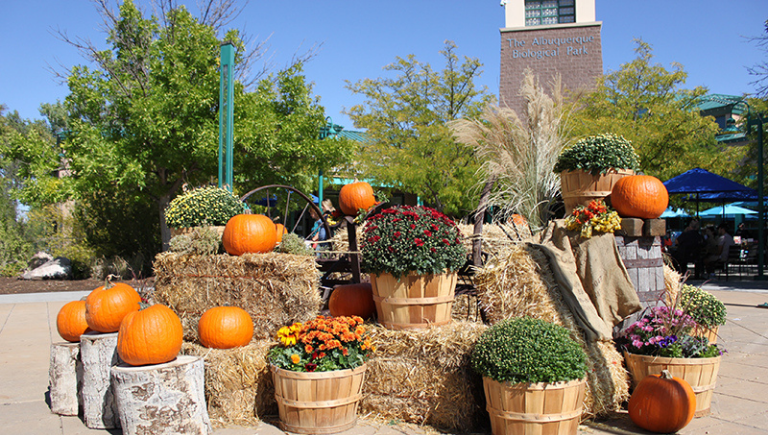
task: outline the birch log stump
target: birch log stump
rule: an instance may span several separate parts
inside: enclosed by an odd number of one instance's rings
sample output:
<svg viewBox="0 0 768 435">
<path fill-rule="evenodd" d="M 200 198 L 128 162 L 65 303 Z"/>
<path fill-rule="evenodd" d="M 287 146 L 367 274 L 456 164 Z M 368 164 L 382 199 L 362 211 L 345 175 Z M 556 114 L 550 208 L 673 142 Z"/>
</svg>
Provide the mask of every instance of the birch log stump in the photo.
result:
<svg viewBox="0 0 768 435">
<path fill-rule="evenodd" d="M 111 369 L 112 383 L 124 435 L 142 435 L 209 434 L 212 430 L 205 402 L 204 387 L 204 362 L 200 357 L 190 356 L 180 356 L 169 363 L 134 367 L 126 364 L 121 364 Z"/>
<path fill-rule="evenodd" d="M 105 333 L 89 332 L 81 335 L 80 352 L 83 368 L 83 384 L 81 389 L 83 408 L 83 419 L 87 427 L 91 429 L 108 429 L 120 427 L 120 421 L 110 383 L 110 368 L 120 362 L 116 349 L 118 333 Z"/>
<path fill-rule="evenodd" d="M 77 416 L 81 403 L 79 392 L 81 388 L 83 372 L 79 355 L 80 351 L 79 343 L 60 342 L 51 344 L 50 352 L 49 385 L 51 411 L 56 414 L 68 416 Z"/>
</svg>

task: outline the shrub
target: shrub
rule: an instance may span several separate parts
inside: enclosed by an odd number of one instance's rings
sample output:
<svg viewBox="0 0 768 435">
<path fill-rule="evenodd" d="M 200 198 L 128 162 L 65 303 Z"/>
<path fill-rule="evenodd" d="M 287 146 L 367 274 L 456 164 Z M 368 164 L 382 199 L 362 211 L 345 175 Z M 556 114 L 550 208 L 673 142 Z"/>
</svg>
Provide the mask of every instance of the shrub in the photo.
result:
<svg viewBox="0 0 768 435">
<path fill-rule="evenodd" d="M 294 233 L 284 234 L 282 240 L 275 250 L 277 252 L 297 255 L 310 256 L 314 255 L 315 251 L 306 245 L 301 237 Z"/>
<path fill-rule="evenodd" d="M 725 324 L 727 312 L 725 305 L 713 295 L 698 287 L 690 285 L 684 285 L 680 293 L 680 305 L 687 314 L 691 316 L 696 323 L 709 328 Z"/>
<path fill-rule="evenodd" d="M 219 226 L 226 225 L 227 221 L 236 215 L 244 213 L 244 204 L 232 193 L 225 189 L 211 186 L 192 190 L 176 197 L 169 205 L 165 213 L 167 225 L 171 228 L 184 228 L 200 226 Z"/>
<path fill-rule="evenodd" d="M 570 147 L 565 149 L 560 155 L 553 171 L 557 173 L 564 171 L 571 171 L 580 170 L 591 173 L 592 175 L 605 174 L 610 168 L 637 170 L 639 165 L 637 155 L 631 143 L 623 137 L 610 134 L 605 134 L 583 138 Z"/>
<path fill-rule="evenodd" d="M 569 336 L 569 332 L 563 327 L 540 320 L 526 317 L 506 320 L 491 327 L 481 335 L 471 355 L 472 368 L 481 375 L 500 382 L 523 383 L 549 382 L 550 383 L 582 379 L 586 373 L 586 356 L 580 346 Z"/>
</svg>

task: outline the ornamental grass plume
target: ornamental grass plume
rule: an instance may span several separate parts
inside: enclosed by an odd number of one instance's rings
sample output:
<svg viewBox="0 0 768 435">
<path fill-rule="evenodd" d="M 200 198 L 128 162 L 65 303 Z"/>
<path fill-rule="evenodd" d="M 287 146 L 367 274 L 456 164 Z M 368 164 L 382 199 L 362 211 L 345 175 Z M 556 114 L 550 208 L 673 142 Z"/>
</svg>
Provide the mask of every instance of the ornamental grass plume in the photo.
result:
<svg viewBox="0 0 768 435">
<path fill-rule="evenodd" d="M 519 94 L 526 102 L 526 113 L 521 117 L 511 108 L 492 105 L 487 105 L 479 118 L 455 120 L 449 124 L 458 141 L 474 148 L 478 157 L 483 162 L 480 170 L 482 185 L 493 181 L 496 185 L 488 200 L 490 205 L 496 206 L 508 217 L 515 213 L 523 215 L 528 221 L 533 231 L 539 230 L 550 217 L 549 207 L 560 191 L 560 181 L 553 169 L 559 154 L 567 144 L 566 119 L 568 114 L 563 103 L 561 76 L 555 76 L 550 86 L 553 95 L 548 95 L 531 70 L 527 68 Z"/>
</svg>

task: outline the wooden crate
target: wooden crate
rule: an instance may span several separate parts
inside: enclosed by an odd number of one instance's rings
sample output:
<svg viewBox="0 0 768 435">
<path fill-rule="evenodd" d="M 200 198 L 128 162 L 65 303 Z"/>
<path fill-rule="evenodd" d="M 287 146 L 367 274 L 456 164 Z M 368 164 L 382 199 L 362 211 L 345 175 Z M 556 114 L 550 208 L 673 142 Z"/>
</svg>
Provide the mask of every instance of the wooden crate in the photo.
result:
<svg viewBox="0 0 768 435">
<path fill-rule="evenodd" d="M 620 255 L 632 281 L 643 307 L 654 307 L 661 304 L 666 287 L 664 279 L 662 249 L 660 237 L 632 237 L 616 235 L 615 238 Z"/>
</svg>

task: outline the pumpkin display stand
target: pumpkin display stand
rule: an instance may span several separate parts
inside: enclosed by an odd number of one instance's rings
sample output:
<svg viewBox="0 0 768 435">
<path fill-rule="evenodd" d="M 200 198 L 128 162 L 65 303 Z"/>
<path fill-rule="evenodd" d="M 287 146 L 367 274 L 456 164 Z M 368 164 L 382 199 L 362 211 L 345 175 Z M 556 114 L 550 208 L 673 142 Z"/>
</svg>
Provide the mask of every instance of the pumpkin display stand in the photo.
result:
<svg viewBox="0 0 768 435">
<path fill-rule="evenodd" d="M 289 432 L 310 434 L 325 434 L 341 432 L 356 426 L 358 404 L 362 398 L 361 393 L 366 370 L 366 365 L 354 369 L 310 373 L 290 371 L 271 366 L 275 390 L 275 398 L 277 402 L 282 429 Z"/>
<path fill-rule="evenodd" d="M 492 433 L 496 435 L 531 434 L 563 435 L 575 435 L 578 431 L 586 390 L 586 379 L 555 383 L 525 383 L 511 384 L 507 382 L 500 382 L 484 377 L 483 381 L 486 398 L 487 407 L 491 420 Z"/>
<path fill-rule="evenodd" d="M 561 187 L 562 197 L 564 201 L 566 215 L 570 214 L 575 208 L 581 205 L 588 206 L 592 200 L 603 199 L 610 195 L 614 184 L 620 179 L 626 176 L 635 174 L 633 170 L 625 169 L 609 169 L 606 174 L 596 175 L 581 170 L 561 172 Z"/>
<path fill-rule="evenodd" d="M 667 370 L 673 376 L 683 379 L 689 383 L 696 396 L 696 408 L 695 417 L 701 417 L 710 414 L 711 399 L 713 395 L 721 360 L 720 356 L 713 358 L 672 358 L 633 354 L 624 352 L 627 369 L 631 376 L 633 388 L 636 388 L 640 381 L 650 374 L 661 374 L 663 370 Z"/>
<path fill-rule="evenodd" d="M 80 343 L 62 342 L 51 344 L 50 355 L 49 380 L 50 402 L 51 411 L 59 415 L 74 416 L 78 415 L 81 401 L 79 393 L 82 383 L 83 371 L 80 359 Z"/>
<path fill-rule="evenodd" d="M 125 364 L 121 364 L 111 368 L 111 379 L 123 433 L 127 435 L 145 434 L 154 435 L 186 433 L 195 434 L 209 434 L 212 430 L 206 407 L 204 391 L 204 363 L 202 358 L 191 356 L 180 356 L 170 362 L 136 367 Z"/>
<path fill-rule="evenodd" d="M 91 429 L 108 429 L 120 427 L 120 422 L 110 382 L 110 368 L 120 362 L 117 350 L 118 333 L 106 333 L 88 332 L 81 335 L 80 353 L 83 369 L 83 378 L 81 391 L 83 408 L 83 419 L 86 426 Z"/>
<path fill-rule="evenodd" d="M 436 275 L 431 274 L 421 275 L 412 272 L 399 279 L 390 274 L 371 275 L 371 281 L 374 300 L 378 316 L 379 323 L 390 329 L 419 329 L 445 325 L 451 322 L 451 311 L 457 279 L 457 273 L 447 273 Z"/>
</svg>

